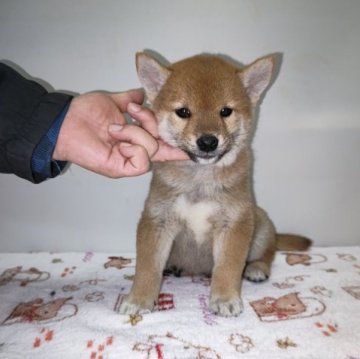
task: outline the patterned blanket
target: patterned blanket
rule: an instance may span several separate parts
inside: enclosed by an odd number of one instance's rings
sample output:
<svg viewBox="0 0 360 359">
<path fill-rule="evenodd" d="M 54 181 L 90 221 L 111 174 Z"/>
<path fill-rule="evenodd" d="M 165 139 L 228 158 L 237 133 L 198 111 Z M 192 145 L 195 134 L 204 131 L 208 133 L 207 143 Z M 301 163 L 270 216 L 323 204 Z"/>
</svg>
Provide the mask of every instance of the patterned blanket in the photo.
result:
<svg viewBox="0 0 360 359">
<path fill-rule="evenodd" d="M 93 359 L 117 358 L 124 359 L 211 359 L 244 358 L 279 359 L 283 358 L 350 359 L 360 359 L 360 247 L 340 247 L 324 248 L 316 247 L 305 253 L 277 253 L 270 280 L 261 284 L 243 282 L 244 312 L 238 318 L 224 318 L 213 315 L 208 308 L 210 278 L 203 277 L 165 277 L 154 313 L 145 315 L 125 316 L 117 312 L 125 294 L 129 291 L 133 278 L 135 261 L 134 256 L 126 254 L 114 255 L 99 253 L 54 253 L 0 254 L 0 358 Z"/>
</svg>

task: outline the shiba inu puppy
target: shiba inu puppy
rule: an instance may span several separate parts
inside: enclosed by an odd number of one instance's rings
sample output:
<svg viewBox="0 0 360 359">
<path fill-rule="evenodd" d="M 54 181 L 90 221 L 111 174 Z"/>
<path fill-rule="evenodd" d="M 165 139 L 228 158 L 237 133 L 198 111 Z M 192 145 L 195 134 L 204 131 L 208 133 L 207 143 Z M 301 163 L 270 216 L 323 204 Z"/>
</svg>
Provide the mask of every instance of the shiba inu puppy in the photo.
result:
<svg viewBox="0 0 360 359">
<path fill-rule="evenodd" d="M 179 273 L 211 275 L 210 309 L 221 316 L 237 316 L 242 312 L 241 287 L 242 275 L 250 281 L 261 282 L 268 278 L 277 242 L 287 244 L 286 249 L 305 249 L 309 244 L 306 238 L 276 235 L 275 228 L 265 212 L 255 204 L 252 187 L 252 161 L 251 139 L 254 127 L 253 112 L 261 96 L 271 81 L 274 64 L 273 56 L 264 57 L 243 68 L 238 68 L 218 56 L 200 55 L 186 59 L 166 67 L 147 54 L 140 52 L 137 56 L 137 72 L 158 121 L 159 134 L 164 141 L 185 151 L 190 159 L 186 161 L 165 162 L 154 165 L 150 192 L 138 227 L 136 272 L 132 289 L 121 305 L 120 312 L 124 314 L 144 313 L 152 310 L 159 293 L 164 269 L 172 269 Z"/>
</svg>

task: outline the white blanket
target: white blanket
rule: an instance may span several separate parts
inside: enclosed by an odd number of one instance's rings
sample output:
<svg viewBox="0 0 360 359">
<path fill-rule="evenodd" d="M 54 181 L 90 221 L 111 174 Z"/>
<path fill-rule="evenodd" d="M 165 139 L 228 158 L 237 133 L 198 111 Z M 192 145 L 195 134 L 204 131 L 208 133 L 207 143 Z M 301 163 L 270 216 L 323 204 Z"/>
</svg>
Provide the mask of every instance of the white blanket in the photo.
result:
<svg viewBox="0 0 360 359">
<path fill-rule="evenodd" d="M 277 253 L 270 280 L 261 284 L 255 284 L 244 281 L 242 292 L 245 310 L 238 318 L 224 318 L 213 315 L 208 308 L 210 279 L 202 277 L 165 277 L 155 312 L 147 315 L 129 317 L 117 313 L 122 298 L 130 289 L 134 272 L 134 257 L 128 254 L 78 253 L 56 253 L 0 254 L 0 358 L 91 359 L 119 358 L 124 359 L 211 359 L 244 358 L 279 359 L 283 358 L 350 359 L 360 359 L 360 247 L 342 247 L 322 248 L 316 247 L 305 253 Z"/>
</svg>

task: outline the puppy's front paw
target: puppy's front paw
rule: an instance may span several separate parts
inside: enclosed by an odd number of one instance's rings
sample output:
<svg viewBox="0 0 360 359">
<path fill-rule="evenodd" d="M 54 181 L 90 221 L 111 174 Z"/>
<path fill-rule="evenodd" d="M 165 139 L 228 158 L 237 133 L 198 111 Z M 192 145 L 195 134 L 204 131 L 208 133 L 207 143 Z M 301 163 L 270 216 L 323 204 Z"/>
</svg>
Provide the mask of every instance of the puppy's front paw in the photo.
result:
<svg viewBox="0 0 360 359">
<path fill-rule="evenodd" d="M 149 313 L 153 310 L 154 306 L 154 303 L 141 301 L 143 302 L 133 300 L 130 296 L 126 296 L 121 304 L 119 311 L 120 314 L 134 315 L 135 314 L 145 314 Z"/>
<path fill-rule="evenodd" d="M 243 310 L 243 303 L 241 299 L 241 298 L 236 296 L 230 299 L 226 300 L 218 298 L 216 299 L 211 299 L 210 302 L 210 308 L 213 313 L 221 316 L 226 317 L 238 316 Z"/>
</svg>

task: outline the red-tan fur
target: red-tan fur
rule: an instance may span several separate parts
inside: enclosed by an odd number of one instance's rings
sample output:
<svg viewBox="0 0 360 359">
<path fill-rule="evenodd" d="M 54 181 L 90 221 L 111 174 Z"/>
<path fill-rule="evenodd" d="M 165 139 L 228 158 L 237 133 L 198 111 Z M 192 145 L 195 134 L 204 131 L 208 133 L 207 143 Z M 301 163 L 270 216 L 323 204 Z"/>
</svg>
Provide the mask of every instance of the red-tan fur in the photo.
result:
<svg viewBox="0 0 360 359">
<path fill-rule="evenodd" d="M 272 56 L 264 57 L 243 68 L 239 68 L 217 56 L 201 55 L 186 59 L 167 67 L 163 66 L 146 53 L 139 53 L 137 57 L 137 71 L 158 121 L 160 135 L 167 142 L 186 151 L 191 159 L 187 161 L 164 162 L 154 165 L 150 192 L 138 228 L 136 274 L 131 292 L 123 302 L 119 312 L 126 314 L 143 313 L 152 310 L 160 289 L 163 270 L 167 268 L 176 268 L 186 273 L 212 275 L 211 286 L 210 308 L 214 313 L 224 316 L 237 316 L 242 312 L 241 289 L 241 279 L 243 274 L 247 279 L 258 282 L 268 278 L 276 246 L 276 234 L 273 224 L 264 211 L 256 205 L 252 187 L 252 169 L 253 157 L 250 143 L 254 126 L 253 113 L 259 99 L 271 80 L 274 61 Z M 197 141 L 204 135 L 215 136 L 218 140 L 217 149 L 203 153 Z M 180 118 L 175 111 L 180 108 L 186 108 L 192 113 L 188 118 Z M 225 107 L 231 108 L 232 114 L 223 118 L 219 113 Z"/>
</svg>

